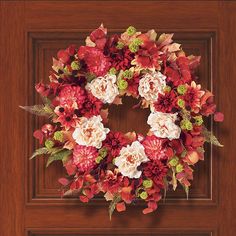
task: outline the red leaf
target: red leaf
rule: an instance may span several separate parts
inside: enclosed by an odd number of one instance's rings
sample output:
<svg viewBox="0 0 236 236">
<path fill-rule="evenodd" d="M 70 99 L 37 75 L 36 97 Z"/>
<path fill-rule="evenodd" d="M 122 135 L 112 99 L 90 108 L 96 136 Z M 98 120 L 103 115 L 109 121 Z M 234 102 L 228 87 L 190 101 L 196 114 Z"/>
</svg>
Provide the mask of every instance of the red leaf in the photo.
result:
<svg viewBox="0 0 236 236">
<path fill-rule="evenodd" d="M 64 50 L 59 50 L 57 54 L 58 59 L 63 63 L 67 63 L 69 59 L 70 58 L 69 53 Z"/>
<path fill-rule="evenodd" d="M 153 209 L 148 207 L 149 208 L 145 208 L 143 211 L 143 214 L 147 214 L 153 212 L 154 210 Z"/>
<path fill-rule="evenodd" d="M 123 202 L 119 202 L 121 203 L 117 203 L 116 206 L 116 210 L 119 212 L 125 211 L 126 209 L 125 203 Z"/>
<path fill-rule="evenodd" d="M 79 197 L 81 201 L 85 203 L 89 202 L 89 200 L 87 196 L 81 196 Z"/>
<path fill-rule="evenodd" d="M 60 178 L 59 177 L 58 182 L 64 186 L 67 186 L 69 184 L 69 180 L 65 178 Z"/>
<path fill-rule="evenodd" d="M 224 114 L 220 112 L 215 112 L 214 116 L 214 120 L 217 122 L 222 122 L 224 119 Z"/>
<path fill-rule="evenodd" d="M 40 144 L 42 144 L 44 136 L 42 131 L 40 130 L 36 130 L 35 132 L 34 130 L 33 136 L 37 139 L 38 139 Z"/>
</svg>

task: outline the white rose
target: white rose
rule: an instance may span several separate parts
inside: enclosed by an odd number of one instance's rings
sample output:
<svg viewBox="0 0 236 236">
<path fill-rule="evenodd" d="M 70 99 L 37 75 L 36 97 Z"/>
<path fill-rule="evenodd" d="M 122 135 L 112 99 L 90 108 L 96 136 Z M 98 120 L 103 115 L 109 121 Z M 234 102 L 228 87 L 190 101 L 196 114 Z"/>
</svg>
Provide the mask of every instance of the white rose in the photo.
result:
<svg viewBox="0 0 236 236">
<path fill-rule="evenodd" d="M 156 101 L 159 93 L 163 94 L 164 93 L 164 89 L 166 85 L 166 80 L 165 82 L 166 76 L 159 72 L 154 72 L 150 74 L 150 73 L 145 74 L 140 80 L 138 89 L 139 93 L 140 96 L 145 98 L 147 101 L 152 102 Z"/>
<path fill-rule="evenodd" d="M 109 129 L 104 127 L 103 125 L 101 116 L 94 116 L 90 118 L 89 119 L 84 117 L 81 120 L 77 125 L 72 135 L 75 140 L 77 144 L 87 146 L 92 146 L 97 148 L 101 148 L 102 144 L 102 141 L 106 139 L 106 135 L 109 131 Z"/>
<path fill-rule="evenodd" d="M 86 85 L 86 89 L 90 91 L 95 97 L 99 99 L 104 103 L 112 103 L 117 95 L 119 94 L 118 88 L 116 84 L 116 75 L 110 75 L 108 74 L 103 77 L 98 77 L 94 79 L 89 83 Z"/>
<path fill-rule="evenodd" d="M 141 175 L 142 171 L 138 170 L 137 167 L 140 166 L 141 163 L 149 161 L 145 153 L 143 145 L 139 142 L 138 141 L 134 141 L 132 144 L 122 148 L 118 157 L 116 157 L 115 161 L 115 165 L 116 165 L 123 176 L 127 176 L 130 178 L 139 178 Z"/>
<path fill-rule="evenodd" d="M 154 112 L 149 115 L 147 123 L 151 126 L 151 129 L 150 129 L 154 134 L 157 137 L 163 138 L 167 138 L 171 140 L 174 139 L 178 139 L 180 135 L 181 131 L 180 127 L 175 124 L 175 122 L 177 118 L 177 113 L 172 114 L 170 113 Z"/>
</svg>

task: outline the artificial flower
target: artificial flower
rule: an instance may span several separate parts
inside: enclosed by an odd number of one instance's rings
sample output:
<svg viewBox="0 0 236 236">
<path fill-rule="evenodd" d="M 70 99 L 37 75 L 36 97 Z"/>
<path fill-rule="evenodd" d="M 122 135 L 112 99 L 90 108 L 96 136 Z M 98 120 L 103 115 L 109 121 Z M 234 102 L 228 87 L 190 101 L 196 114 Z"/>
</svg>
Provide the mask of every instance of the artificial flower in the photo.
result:
<svg viewBox="0 0 236 236">
<path fill-rule="evenodd" d="M 140 79 L 139 83 L 138 92 L 139 90 L 139 95 L 147 100 L 147 101 L 152 102 L 156 101 L 158 97 L 159 94 L 163 94 L 164 93 L 164 89 L 166 85 L 165 79 L 167 78 L 161 73 L 159 72 L 154 72 L 152 73 L 147 73 Z"/>
<path fill-rule="evenodd" d="M 119 156 L 115 158 L 115 164 L 118 168 L 122 175 L 131 178 L 138 178 L 142 175 L 142 171 L 138 170 L 138 168 L 141 164 L 146 162 L 149 161 L 149 160 L 145 153 L 143 145 L 139 142 L 135 140 L 132 144 L 122 148 Z"/>
<path fill-rule="evenodd" d="M 106 139 L 106 135 L 109 131 L 109 129 L 104 127 L 102 123 L 102 118 L 99 116 L 94 116 L 90 118 L 87 118 L 83 117 L 77 125 L 72 135 L 75 140 L 76 143 L 80 145 L 96 147 L 97 148 L 101 148 L 102 144 L 102 141 Z"/>
<path fill-rule="evenodd" d="M 157 137 L 163 138 L 167 138 L 171 140 L 174 139 L 178 139 L 180 136 L 181 131 L 180 127 L 175 124 L 175 122 L 177 119 L 177 113 L 172 114 L 170 113 L 154 112 L 149 115 L 147 123 L 151 126 L 151 129 L 150 129 L 154 134 Z"/>
<path fill-rule="evenodd" d="M 103 77 L 98 77 L 94 79 L 89 83 L 87 84 L 86 89 L 92 93 L 95 97 L 99 99 L 104 103 L 112 103 L 116 97 L 119 93 L 118 88 L 116 84 L 116 77 L 117 76 L 108 74 Z"/>
</svg>

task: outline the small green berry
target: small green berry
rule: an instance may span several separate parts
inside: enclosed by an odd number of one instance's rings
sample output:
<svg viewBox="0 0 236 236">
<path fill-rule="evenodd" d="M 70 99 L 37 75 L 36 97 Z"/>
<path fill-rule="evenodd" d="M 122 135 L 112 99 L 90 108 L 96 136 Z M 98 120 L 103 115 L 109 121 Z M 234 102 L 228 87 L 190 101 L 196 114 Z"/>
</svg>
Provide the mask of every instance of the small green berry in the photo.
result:
<svg viewBox="0 0 236 236">
<path fill-rule="evenodd" d="M 177 92 L 182 95 L 186 93 L 187 89 L 185 85 L 179 85 L 177 88 Z"/>
<path fill-rule="evenodd" d="M 53 138 L 55 139 L 53 140 L 56 140 L 60 142 L 63 142 L 63 137 L 64 139 L 63 133 L 60 131 L 56 131 L 54 134 Z"/>
<path fill-rule="evenodd" d="M 146 180 L 143 181 L 143 186 L 146 188 L 151 188 L 153 184 L 153 181 L 150 179 Z"/>
<path fill-rule="evenodd" d="M 169 86 L 165 86 L 164 91 L 165 92 L 170 92 L 171 91 L 171 87 Z"/>
<path fill-rule="evenodd" d="M 169 165 L 172 166 L 172 167 L 177 165 L 179 160 L 178 157 L 176 157 L 172 158 L 169 162 Z"/>
<path fill-rule="evenodd" d="M 95 159 L 95 161 L 98 165 L 103 159 L 103 157 L 99 156 Z"/>
<path fill-rule="evenodd" d="M 185 106 L 185 101 L 183 99 L 179 99 L 177 100 L 177 104 L 180 108 L 184 108 Z"/>
<path fill-rule="evenodd" d="M 137 38 L 133 40 L 129 45 L 129 50 L 134 53 L 138 51 L 139 50 L 139 46 L 142 44 L 142 40 Z"/>
<path fill-rule="evenodd" d="M 182 164 L 178 164 L 176 167 L 176 172 L 179 173 L 183 171 L 183 165 Z"/>
<path fill-rule="evenodd" d="M 107 149 L 105 148 L 101 148 L 99 151 L 99 156 L 103 157 L 102 158 L 106 157 L 107 153 Z"/>
<path fill-rule="evenodd" d="M 116 75 L 117 71 L 114 67 L 110 68 L 109 73 L 109 74 L 114 75 Z"/>
<path fill-rule="evenodd" d="M 133 72 L 129 70 L 125 70 L 123 73 L 123 77 L 128 79 L 132 79 L 133 75 Z"/>
<path fill-rule="evenodd" d="M 118 88 L 121 90 L 125 90 L 128 86 L 128 82 L 125 80 L 121 79 L 117 81 Z"/>
<path fill-rule="evenodd" d="M 135 34 L 136 33 L 136 29 L 132 26 L 129 26 L 126 31 L 129 36 L 131 36 Z"/>
<path fill-rule="evenodd" d="M 78 61 L 73 61 L 71 64 L 72 71 L 73 70 L 79 70 L 80 69 L 80 65 Z"/>
<path fill-rule="evenodd" d="M 201 124 L 202 126 L 203 120 L 201 115 L 194 117 L 195 121 L 195 124 L 200 126 Z"/>
<path fill-rule="evenodd" d="M 139 195 L 141 199 L 145 200 L 145 198 L 146 200 L 148 196 L 147 192 L 143 191 L 143 192 L 139 194 L 141 195 Z"/>
<path fill-rule="evenodd" d="M 45 142 L 45 146 L 47 149 L 51 149 L 54 145 L 54 142 L 51 140 L 46 140 Z"/>
<path fill-rule="evenodd" d="M 121 49 L 125 46 L 124 43 L 123 43 L 119 41 L 117 44 L 116 48 L 119 49 Z"/>
<path fill-rule="evenodd" d="M 180 125 L 181 129 L 186 130 L 192 130 L 193 126 L 191 122 L 189 120 L 185 119 L 183 119 L 180 123 Z"/>
</svg>

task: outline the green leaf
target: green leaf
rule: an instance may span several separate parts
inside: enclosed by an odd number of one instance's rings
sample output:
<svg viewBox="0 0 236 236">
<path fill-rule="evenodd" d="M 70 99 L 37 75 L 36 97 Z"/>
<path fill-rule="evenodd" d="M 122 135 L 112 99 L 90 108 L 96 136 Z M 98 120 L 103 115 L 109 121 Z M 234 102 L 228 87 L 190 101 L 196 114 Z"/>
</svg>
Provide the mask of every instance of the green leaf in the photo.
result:
<svg viewBox="0 0 236 236">
<path fill-rule="evenodd" d="M 49 156 L 46 166 L 47 167 L 53 162 L 58 160 L 62 160 L 67 157 L 71 154 L 71 150 L 65 149 L 62 150 L 54 152 Z"/>
<path fill-rule="evenodd" d="M 47 105 L 46 104 L 50 106 L 51 105 L 51 101 L 48 97 L 42 96 L 41 96 L 43 103 L 43 104 Z"/>
<path fill-rule="evenodd" d="M 49 150 L 45 147 L 41 147 L 43 148 L 40 148 L 36 150 L 35 151 L 30 158 L 31 159 L 32 159 L 37 156 L 40 155 L 48 154 L 49 152 Z"/>
<path fill-rule="evenodd" d="M 115 195 L 109 206 L 109 217 L 111 221 L 112 215 L 116 207 L 116 204 L 121 200 L 121 196 L 119 195 Z"/>
<path fill-rule="evenodd" d="M 204 128 L 202 133 L 203 133 L 204 136 L 206 140 L 206 142 L 212 143 L 212 144 L 220 147 L 224 147 L 223 146 L 213 134 L 211 131 L 207 130 L 207 128 Z"/>
<path fill-rule="evenodd" d="M 21 106 L 19 107 L 31 113 L 32 114 L 39 116 L 45 116 L 50 117 L 54 115 L 52 108 L 48 105 L 47 104 L 45 105 L 41 105 L 25 106 Z"/>
<path fill-rule="evenodd" d="M 184 186 L 183 184 L 183 187 L 185 191 L 187 200 L 189 199 L 189 187 L 188 186 Z"/>
<path fill-rule="evenodd" d="M 173 167 L 172 169 L 172 179 L 171 183 L 173 187 L 174 192 L 175 191 L 177 187 L 177 182 L 175 169 Z"/>
</svg>

